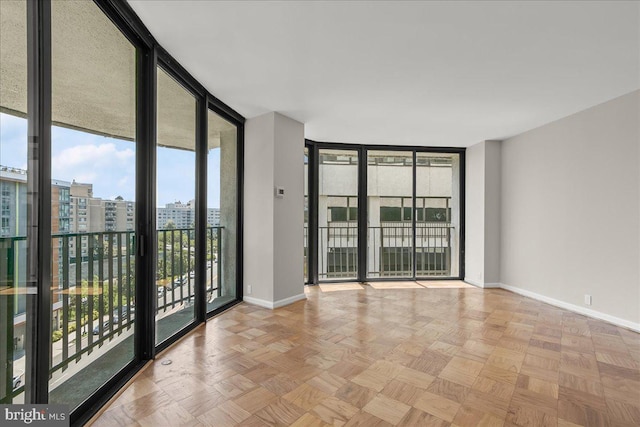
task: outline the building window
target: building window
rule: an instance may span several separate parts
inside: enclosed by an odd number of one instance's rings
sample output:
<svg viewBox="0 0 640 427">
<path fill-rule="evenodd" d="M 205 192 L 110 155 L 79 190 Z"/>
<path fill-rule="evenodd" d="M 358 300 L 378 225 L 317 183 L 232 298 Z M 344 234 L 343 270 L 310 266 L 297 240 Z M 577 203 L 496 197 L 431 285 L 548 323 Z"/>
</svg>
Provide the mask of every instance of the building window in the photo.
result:
<svg viewBox="0 0 640 427">
<path fill-rule="evenodd" d="M 357 205 L 357 197 L 342 197 L 330 196 L 328 199 L 328 213 L 327 222 L 353 222 L 357 221 L 358 210 Z"/>
<path fill-rule="evenodd" d="M 8 234 L 10 230 L 9 229 L 10 219 L 5 217 L 1 217 L 3 218 L 0 218 L 0 232 L 3 234 Z"/>
</svg>

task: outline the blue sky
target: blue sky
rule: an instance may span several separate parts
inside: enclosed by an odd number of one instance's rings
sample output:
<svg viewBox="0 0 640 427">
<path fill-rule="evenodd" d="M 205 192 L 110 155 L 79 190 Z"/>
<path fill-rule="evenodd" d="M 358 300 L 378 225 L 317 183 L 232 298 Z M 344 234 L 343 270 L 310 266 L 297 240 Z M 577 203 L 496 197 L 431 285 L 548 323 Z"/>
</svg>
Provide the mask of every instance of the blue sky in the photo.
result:
<svg viewBox="0 0 640 427">
<path fill-rule="evenodd" d="M 120 195 L 126 200 L 135 200 L 135 143 L 53 126 L 52 131 L 52 178 L 72 182 L 92 183 L 94 196 L 110 200 Z M 186 202 L 195 198 L 195 153 L 187 151 L 159 147 L 157 151 L 157 180 L 158 184 L 157 201 L 158 206 L 177 201 Z M 27 169 L 27 123 L 26 119 L 0 113 L 0 165 Z M 208 208 L 219 208 L 219 191 L 220 149 L 214 149 L 209 154 L 208 195 Z"/>
</svg>

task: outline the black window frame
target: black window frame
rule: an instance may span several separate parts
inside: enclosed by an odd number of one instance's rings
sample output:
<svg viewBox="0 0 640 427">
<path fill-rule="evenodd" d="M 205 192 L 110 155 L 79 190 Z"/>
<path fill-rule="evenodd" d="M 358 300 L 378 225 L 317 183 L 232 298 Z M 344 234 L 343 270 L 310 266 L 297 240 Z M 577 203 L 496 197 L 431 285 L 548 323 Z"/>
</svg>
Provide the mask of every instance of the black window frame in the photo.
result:
<svg viewBox="0 0 640 427">
<path fill-rule="evenodd" d="M 318 209 L 317 202 L 319 191 L 318 177 L 319 173 L 319 149 L 347 150 L 359 151 L 358 169 L 358 258 L 357 279 L 339 279 L 340 282 L 394 281 L 401 280 L 463 280 L 465 272 L 465 180 L 466 147 L 445 147 L 423 146 L 393 145 L 384 144 L 378 145 L 336 142 L 316 141 L 309 139 L 305 139 L 305 145 L 309 153 L 308 169 L 309 195 L 309 227 L 307 244 L 309 255 L 307 261 L 309 276 L 306 284 L 311 285 L 334 282 L 337 280 L 320 280 L 318 272 L 319 255 L 317 250 L 318 240 Z M 367 226 L 368 214 L 367 191 L 367 168 L 369 164 L 368 153 L 372 151 L 396 151 L 411 152 L 413 156 L 412 164 L 413 172 L 413 193 L 411 199 L 415 201 L 413 207 L 415 211 L 417 167 L 425 166 L 424 161 L 417 165 L 418 153 L 436 153 L 457 154 L 459 158 L 459 240 L 458 257 L 459 267 L 457 276 L 431 277 L 417 276 L 416 262 L 413 263 L 413 277 L 392 278 L 376 277 L 367 277 L 368 264 L 367 251 Z M 413 240 L 413 259 L 416 260 L 416 239 L 417 217 L 411 220 Z M 401 220 L 404 215 L 401 211 Z M 373 164 L 381 163 L 377 161 Z"/>
<path fill-rule="evenodd" d="M 150 360 L 154 359 L 158 353 L 211 317 L 242 301 L 242 249 L 244 128 L 245 118 L 209 92 L 160 45 L 128 4 L 121 0 L 91 0 L 136 48 L 136 209 L 135 213 L 136 259 L 136 317 L 134 337 L 134 359 L 121 369 L 70 413 L 70 425 L 83 425 L 106 403 Z M 206 135 L 206 109 L 210 109 L 238 127 L 237 190 L 236 299 L 207 314 L 204 298 L 204 274 L 197 272 L 196 313 L 194 321 L 162 343 L 155 345 L 155 233 L 155 173 L 157 76 L 156 71 L 158 64 L 194 94 L 197 100 L 196 144 L 196 235 L 206 227 L 206 179 Z M 28 178 L 29 194 L 38 210 L 28 213 L 29 221 L 34 224 L 27 236 L 28 248 L 27 265 L 38 286 L 37 292 L 27 304 L 28 315 L 25 349 L 29 356 L 25 370 L 25 403 L 47 404 L 49 397 L 49 361 L 51 353 L 51 298 L 49 290 L 51 283 L 51 263 L 39 261 L 51 259 L 51 156 L 52 69 L 51 0 L 26 1 L 27 59 L 27 97 L 28 143 L 40 157 L 29 159 L 29 168 L 34 174 Z M 206 252 L 201 243 L 195 257 L 203 269 L 206 264 Z"/>
</svg>

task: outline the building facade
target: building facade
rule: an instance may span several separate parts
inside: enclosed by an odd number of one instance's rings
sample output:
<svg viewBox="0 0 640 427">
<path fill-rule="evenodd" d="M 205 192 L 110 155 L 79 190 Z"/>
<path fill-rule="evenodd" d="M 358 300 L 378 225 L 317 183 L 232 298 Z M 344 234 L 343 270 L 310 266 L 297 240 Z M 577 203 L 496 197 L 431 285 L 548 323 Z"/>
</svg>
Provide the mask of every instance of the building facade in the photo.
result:
<svg viewBox="0 0 640 427">
<path fill-rule="evenodd" d="M 170 227 L 180 229 L 193 228 L 195 223 L 195 200 L 190 200 L 189 202 L 183 203 L 179 201 L 166 204 L 165 207 L 157 207 L 156 227 L 160 230 Z M 209 227 L 218 227 L 220 224 L 220 209 L 214 208 L 207 208 L 207 223 Z"/>
<path fill-rule="evenodd" d="M 115 200 L 106 200 L 93 196 L 93 184 L 72 182 L 52 178 L 51 196 L 52 210 L 51 231 L 54 238 L 52 244 L 52 287 L 54 291 L 52 297 L 52 326 L 54 330 L 61 326 L 60 311 L 63 305 L 61 293 L 54 290 L 75 286 L 76 263 L 80 263 L 81 275 L 86 275 L 90 248 L 98 246 L 95 233 L 125 231 L 134 231 L 135 203 L 116 196 Z M 26 286 L 26 265 L 27 171 L 22 169 L 4 166 L 0 166 L 0 237 L 12 238 L 2 249 L 14 260 L 11 268 L 0 272 L 0 282 L 11 281 L 14 286 L 22 287 Z M 13 304 L 15 348 L 20 349 L 23 344 L 25 321 L 26 299 L 17 295 Z M 103 246 L 108 240 L 108 234 L 103 234 Z"/>
</svg>

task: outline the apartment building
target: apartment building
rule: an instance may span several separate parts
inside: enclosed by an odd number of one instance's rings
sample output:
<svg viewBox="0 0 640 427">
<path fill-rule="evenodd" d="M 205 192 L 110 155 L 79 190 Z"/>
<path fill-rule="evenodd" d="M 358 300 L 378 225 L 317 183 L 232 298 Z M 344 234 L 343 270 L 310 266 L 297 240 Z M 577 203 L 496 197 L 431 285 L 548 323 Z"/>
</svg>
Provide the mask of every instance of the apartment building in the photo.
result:
<svg viewBox="0 0 640 427">
<path fill-rule="evenodd" d="M 0 218 L 0 236 L 7 236 L 26 235 L 26 223 L 19 220 L 21 213 L 26 211 L 26 171 L 19 169 L 0 166 L 0 195 L 1 199 Z"/>
<path fill-rule="evenodd" d="M 190 200 L 189 202 L 183 203 L 179 201 L 172 203 L 168 203 L 163 207 L 157 208 L 156 224 L 158 229 L 162 229 L 167 228 L 167 224 L 171 224 L 172 227 L 177 228 L 191 228 L 195 222 L 195 200 Z M 212 227 L 216 227 L 220 225 L 220 209 L 212 208 L 207 208 L 207 224 Z"/>
</svg>

